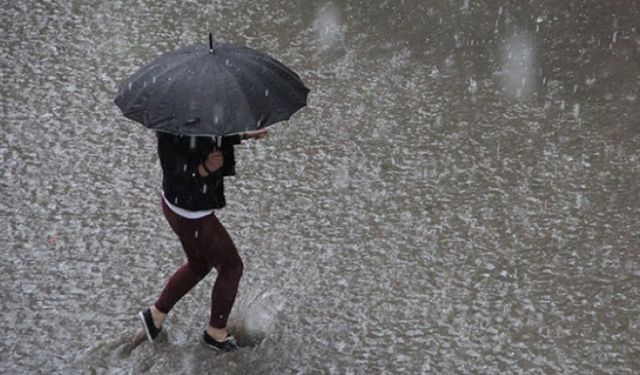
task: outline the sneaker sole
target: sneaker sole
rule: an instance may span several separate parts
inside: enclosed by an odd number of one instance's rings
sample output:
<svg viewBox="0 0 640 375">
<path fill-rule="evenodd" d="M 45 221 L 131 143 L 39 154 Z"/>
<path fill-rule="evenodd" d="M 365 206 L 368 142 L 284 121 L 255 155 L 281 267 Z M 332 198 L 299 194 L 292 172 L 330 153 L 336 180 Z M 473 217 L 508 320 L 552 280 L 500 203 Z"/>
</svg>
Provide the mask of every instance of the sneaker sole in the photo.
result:
<svg viewBox="0 0 640 375">
<path fill-rule="evenodd" d="M 217 352 L 221 352 L 221 349 L 212 345 L 211 345 L 207 343 L 203 340 L 202 339 L 202 344 L 206 347 Z"/>
<path fill-rule="evenodd" d="M 148 328 L 146 324 L 145 318 L 142 312 L 139 312 L 138 315 L 140 317 L 143 329 L 146 334 L 147 337 L 150 342 L 154 343 L 154 339 L 152 338 Z"/>
</svg>

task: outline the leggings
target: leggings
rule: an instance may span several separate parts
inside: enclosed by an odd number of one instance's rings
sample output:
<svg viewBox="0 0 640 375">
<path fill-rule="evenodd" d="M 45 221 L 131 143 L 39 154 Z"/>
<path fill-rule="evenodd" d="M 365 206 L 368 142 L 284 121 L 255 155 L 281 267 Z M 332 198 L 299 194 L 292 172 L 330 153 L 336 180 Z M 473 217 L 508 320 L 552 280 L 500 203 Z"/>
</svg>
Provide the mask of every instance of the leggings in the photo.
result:
<svg viewBox="0 0 640 375">
<path fill-rule="evenodd" d="M 211 312 L 209 324 L 215 328 L 225 328 L 228 317 L 235 300 L 239 283 L 243 270 L 243 263 L 232 240 L 224 227 L 213 213 L 199 219 L 188 219 L 178 215 L 169 208 L 163 200 L 162 205 L 164 215 L 172 229 L 177 235 L 181 243 L 187 258 L 187 262 L 177 269 L 168 281 L 155 305 L 158 310 L 166 314 L 172 309 L 174 305 L 215 267 L 218 273 L 211 295 Z"/>
</svg>

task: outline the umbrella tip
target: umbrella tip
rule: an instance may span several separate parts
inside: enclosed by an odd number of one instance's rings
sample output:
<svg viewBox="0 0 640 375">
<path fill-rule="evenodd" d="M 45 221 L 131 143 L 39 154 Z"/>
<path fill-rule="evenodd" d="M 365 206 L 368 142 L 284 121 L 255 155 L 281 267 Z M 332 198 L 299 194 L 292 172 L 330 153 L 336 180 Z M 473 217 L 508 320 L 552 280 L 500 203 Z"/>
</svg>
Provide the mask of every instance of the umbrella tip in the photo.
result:
<svg viewBox="0 0 640 375">
<path fill-rule="evenodd" d="M 214 53 L 213 44 L 213 38 L 212 33 L 209 33 L 209 48 L 210 46 L 209 52 L 213 54 Z"/>
</svg>

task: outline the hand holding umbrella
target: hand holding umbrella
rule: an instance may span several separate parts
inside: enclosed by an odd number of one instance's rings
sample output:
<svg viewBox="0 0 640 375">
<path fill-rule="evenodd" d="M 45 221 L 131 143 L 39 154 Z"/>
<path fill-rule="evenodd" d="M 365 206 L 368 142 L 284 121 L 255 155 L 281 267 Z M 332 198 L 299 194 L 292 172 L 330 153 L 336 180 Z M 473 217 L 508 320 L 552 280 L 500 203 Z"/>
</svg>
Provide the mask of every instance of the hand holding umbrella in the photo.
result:
<svg viewBox="0 0 640 375">
<path fill-rule="evenodd" d="M 244 137 L 250 139 L 254 139 L 258 140 L 266 138 L 268 135 L 269 130 L 268 128 L 264 128 L 254 131 L 249 131 L 244 133 Z"/>
<path fill-rule="evenodd" d="M 216 172 L 222 168 L 224 164 L 222 151 L 215 149 L 208 155 L 206 159 L 203 163 L 199 165 L 198 169 L 198 173 L 199 173 L 201 177 L 205 177 L 211 174 Z"/>
</svg>

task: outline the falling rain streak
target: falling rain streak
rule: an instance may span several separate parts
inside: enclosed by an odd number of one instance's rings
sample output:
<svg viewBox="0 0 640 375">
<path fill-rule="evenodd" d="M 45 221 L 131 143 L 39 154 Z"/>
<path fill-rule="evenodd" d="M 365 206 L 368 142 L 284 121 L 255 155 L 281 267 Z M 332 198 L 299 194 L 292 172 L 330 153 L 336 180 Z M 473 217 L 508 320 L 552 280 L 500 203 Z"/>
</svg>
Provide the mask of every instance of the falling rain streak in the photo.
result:
<svg viewBox="0 0 640 375">
<path fill-rule="evenodd" d="M 535 70 L 536 72 L 536 50 L 532 38 L 524 33 L 508 37 L 502 47 L 501 57 L 502 67 L 502 83 L 504 91 L 515 98 L 520 99 L 526 98 L 534 92 L 537 88 Z"/>
</svg>

